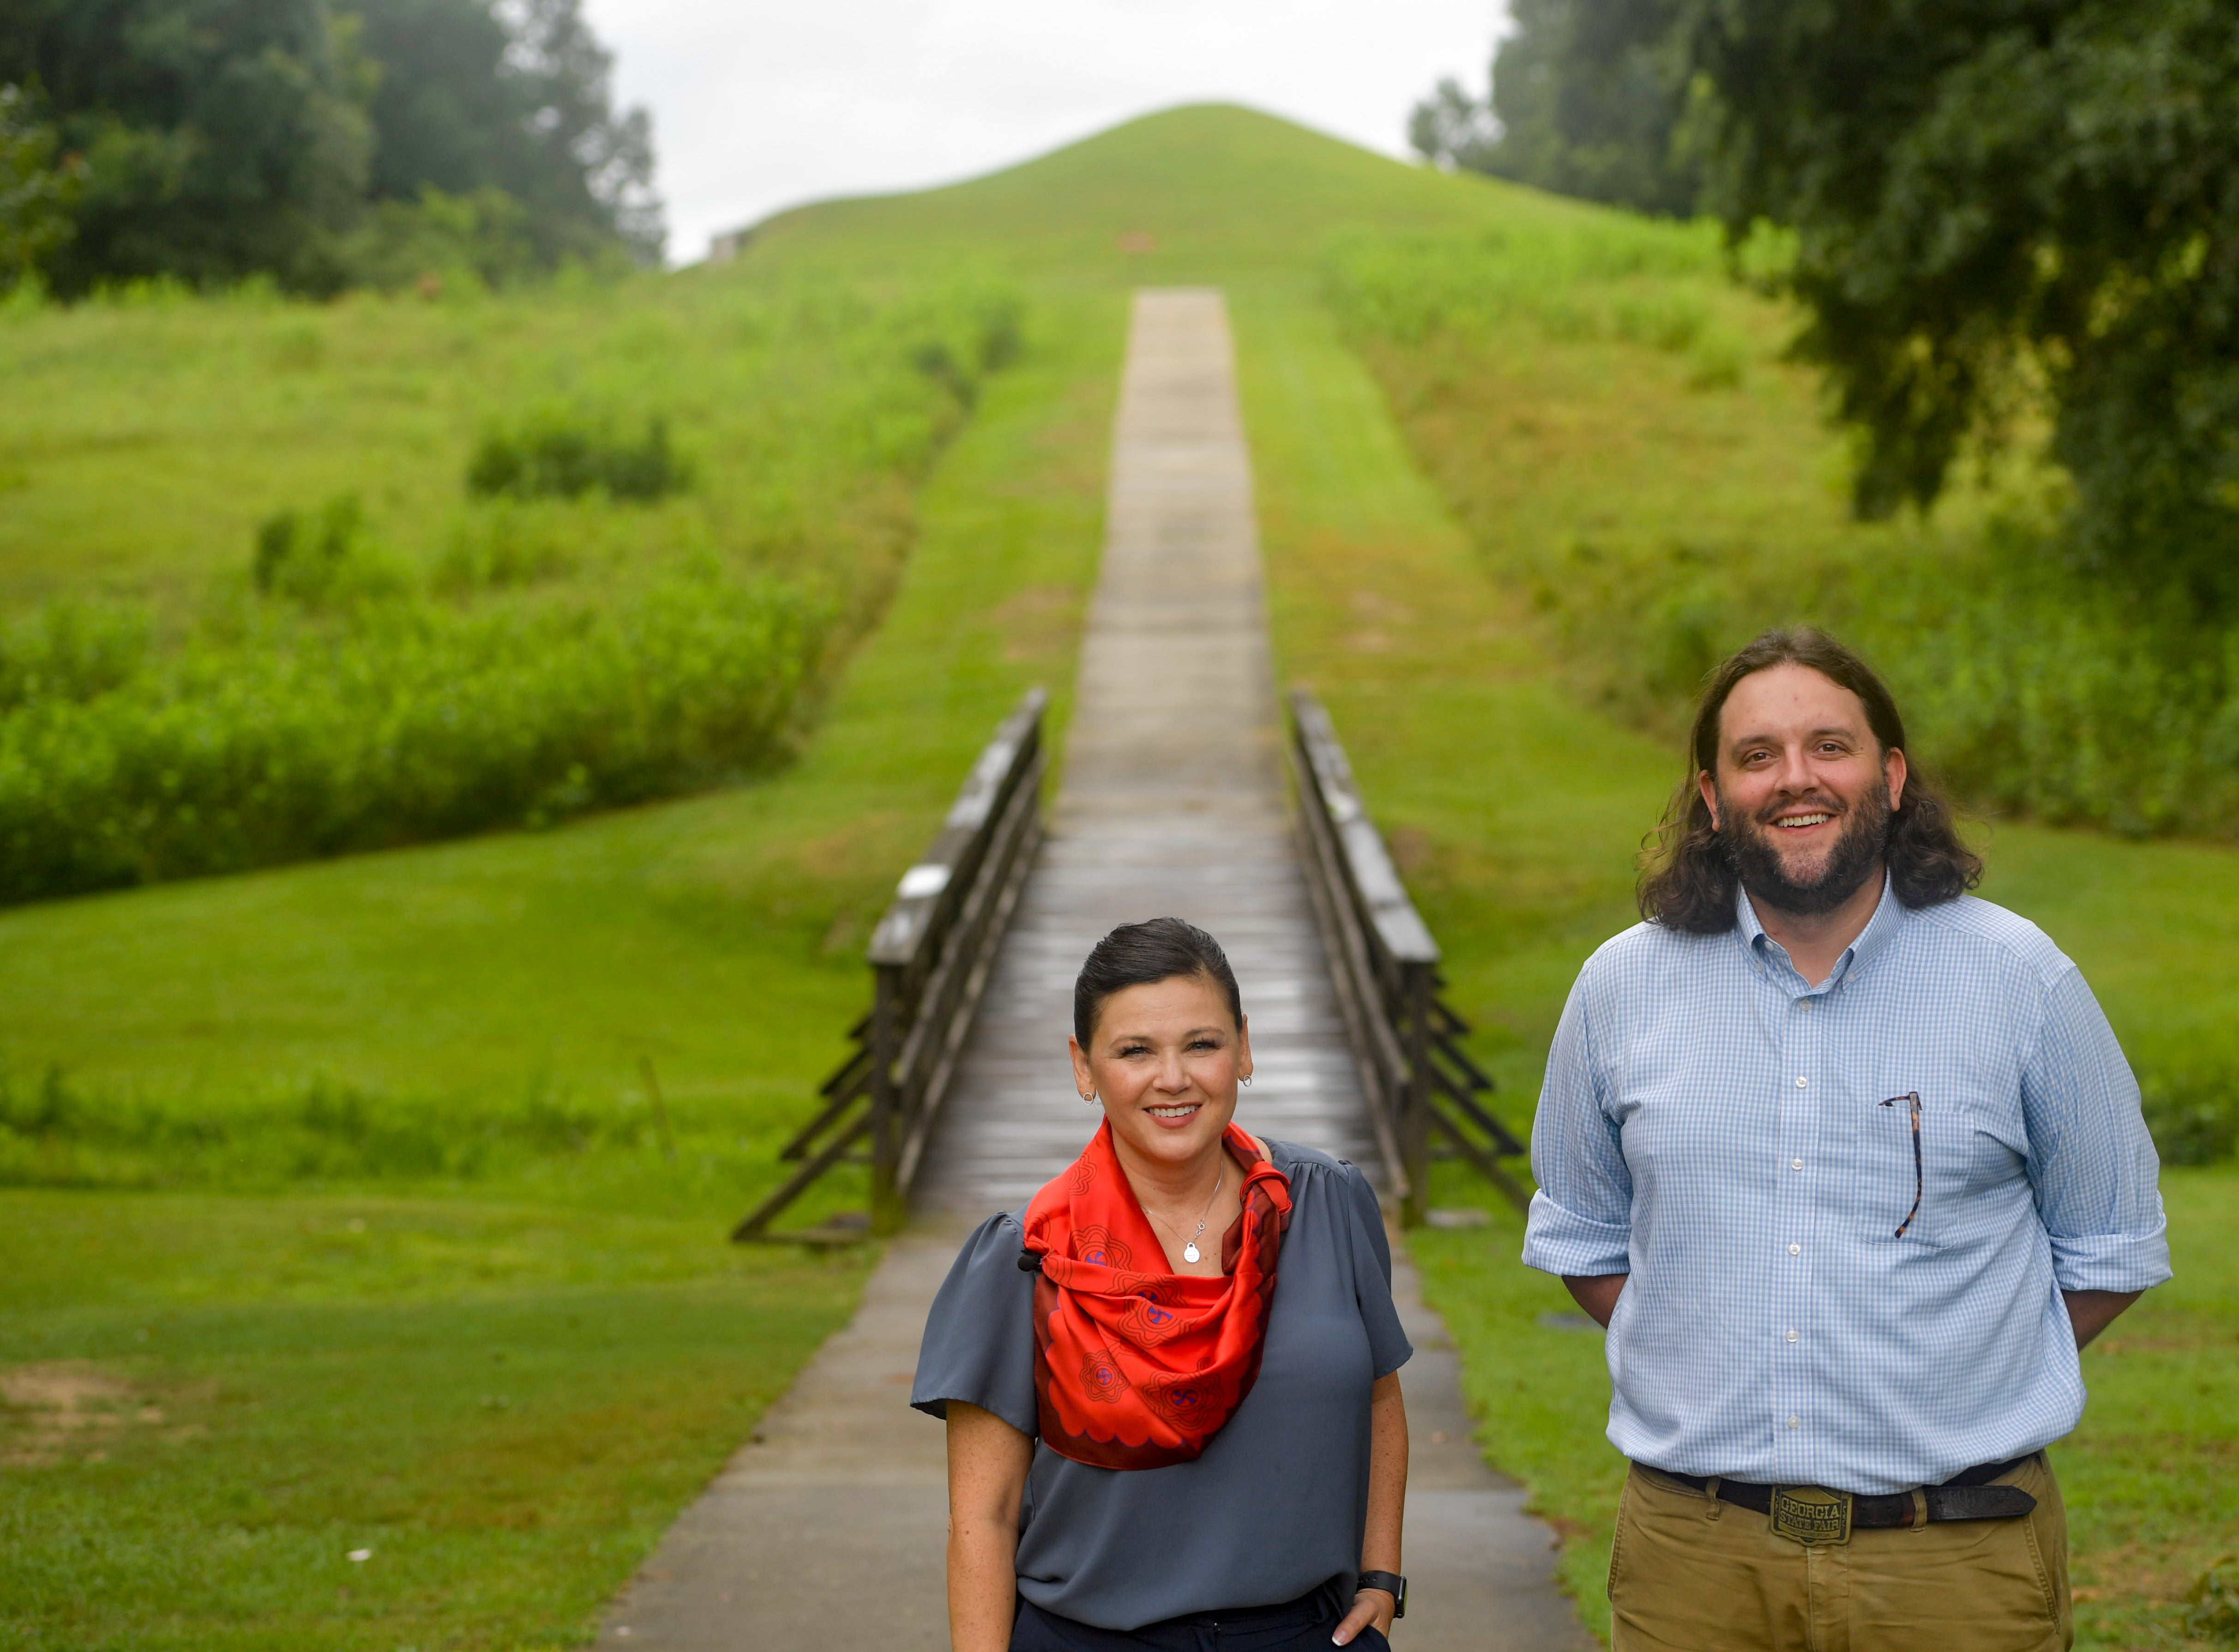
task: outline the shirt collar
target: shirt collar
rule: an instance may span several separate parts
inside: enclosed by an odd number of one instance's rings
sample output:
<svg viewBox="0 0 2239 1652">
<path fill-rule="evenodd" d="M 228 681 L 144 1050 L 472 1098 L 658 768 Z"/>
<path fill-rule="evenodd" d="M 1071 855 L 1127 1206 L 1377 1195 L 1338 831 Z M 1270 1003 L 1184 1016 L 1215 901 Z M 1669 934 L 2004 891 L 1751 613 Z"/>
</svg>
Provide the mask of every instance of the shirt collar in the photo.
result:
<svg viewBox="0 0 2239 1652">
<path fill-rule="evenodd" d="M 1837 963 L 1826 983 L 1830 989 L 1845 980 L 1852 971 L 1864 969 L 1904 925 L 1907 910 L 1895 895 L 1892 881 L 1885 869 L 1882 892 L 1874 914 Z M 1765 931 L 1747 894 L 1737 881 L 1736 896 L 1737 924 L 1737 937 L 1753 968 L 1777 962 L 1792 969 L 1784 950 Z"/>
</svg>

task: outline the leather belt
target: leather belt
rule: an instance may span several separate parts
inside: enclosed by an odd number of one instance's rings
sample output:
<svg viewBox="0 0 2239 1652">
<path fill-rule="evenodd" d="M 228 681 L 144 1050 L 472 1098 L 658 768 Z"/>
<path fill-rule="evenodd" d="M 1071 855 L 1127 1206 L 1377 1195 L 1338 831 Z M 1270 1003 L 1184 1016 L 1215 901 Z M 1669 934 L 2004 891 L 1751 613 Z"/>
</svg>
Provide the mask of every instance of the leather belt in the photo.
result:
<svg viewBox="0 0 2239 1652">
<path fill-rule="evenodd" d="M 1857 1495 L 1810 1486 L 1764 1484 L 1680 1474 L 1640 1463 L 1649 1471 L 1736 1506 L 1768 1515 L 1774 1532 L 1803 1543 L 1846 1542 L 1852 1529 L 1903 1529 L 1923 1523 L 2013 1518 L 2029 1515 L 2037 1504 L 2034 1496 L 2017 1487 L 1990 1483 L 2037 1457 L 2033 1452 L 2023 1457 L 1973 1467 L 1943 1483 L 1895 1494 Z"/>
</svg>

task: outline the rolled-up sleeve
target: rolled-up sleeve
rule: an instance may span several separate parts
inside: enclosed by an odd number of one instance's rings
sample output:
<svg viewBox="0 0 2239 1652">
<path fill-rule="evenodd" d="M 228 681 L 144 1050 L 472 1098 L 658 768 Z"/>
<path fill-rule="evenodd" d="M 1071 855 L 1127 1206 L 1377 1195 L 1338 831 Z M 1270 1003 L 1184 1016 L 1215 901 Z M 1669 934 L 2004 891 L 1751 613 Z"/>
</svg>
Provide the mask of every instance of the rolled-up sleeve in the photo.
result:
<svg viewBox="0 0 2239 1652">
<path fill-rule="evenodd" d="M 2030 1145 L 2027 1165 L 2041 1218 L 2050 1237 L 2056 1282 L 2063 1290 L 2140 1291 L 2168 1280 L 2171 1273 L 2156 1149 L 2142 1116 L 2138 1086 L 2102 1009 L 2079 972 L 2070 966 L 2046 983 L 2043 1021 L 2035 1050 L 2023 1072 L 2022 1096 Z"/>
<path fill-rule="evenodd" d="M 1583 971 L 1571 995 L 1552 1043 L 1532 1131 L 1531 1160 L 1539 1187 L 1530 1207 L 1522 1261 L 1530 1267 L 1561 1276 L 1600 1276 L 1628 1272 L 1633 1187 L 1617 1127 L 1605 1106 L 1605 1089 L 1595 1061 L 1587 1001 L 1589 978 Z"/>
</svg>

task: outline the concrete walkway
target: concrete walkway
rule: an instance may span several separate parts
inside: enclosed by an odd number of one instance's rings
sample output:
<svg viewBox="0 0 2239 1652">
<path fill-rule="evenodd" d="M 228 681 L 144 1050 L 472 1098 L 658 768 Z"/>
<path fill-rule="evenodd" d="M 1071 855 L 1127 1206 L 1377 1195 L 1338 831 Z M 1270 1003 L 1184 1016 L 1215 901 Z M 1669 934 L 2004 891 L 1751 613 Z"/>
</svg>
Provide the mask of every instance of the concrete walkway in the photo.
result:
<svg viewBox="0 0 2239 1652">
<path fill-rule="evenodd" d="M 1073 1098 L 1064 1049 L 1073 976 L 1091 943 L 1113 923 L 1173 911 L 1210 929 L 1231 952 L 1251 1018 L 1259 1078 L 1239 1112 L 1246 1128 L 1336 1151 L 1374 1171 L 1373 1150 L 1286 822 L 1250 482 L 1225 309 L 1218 292 L 1168 290 L 1138 295 L 1117 424 L 1106 539 L 1053 824 L 1007 939 L 922 1182 L 923 1223 L 890 1248 L 851 1324 L 828 1342 L 703 1497 L 685 1513 L 609 1614 L 601 1641 L 680 1652 L 805 1648 L 824 1652 L 934 1652 L 947 1646 L 942 1575 L 946 1509 L 942 1429 L 905 1404 L 927 1305 L 970 1222 L 1022 1202 L 1076 1154 L 1096 1119 Z M 1403 1652 L 1485 1652 L 1591 1647 L 1552 1582 L 1552 1534 L 1521 1513 L 1519 1492 L 1487 1472 L 1470 1441 L 1452 1343 L 1420 1297 L 1403 1250 L 1394 1287 L 1417 1356 L 1404 1372 L 1413 1455 L 1405 1546 L 1414 1605 L 1394 1638 Z"/>
</svg>

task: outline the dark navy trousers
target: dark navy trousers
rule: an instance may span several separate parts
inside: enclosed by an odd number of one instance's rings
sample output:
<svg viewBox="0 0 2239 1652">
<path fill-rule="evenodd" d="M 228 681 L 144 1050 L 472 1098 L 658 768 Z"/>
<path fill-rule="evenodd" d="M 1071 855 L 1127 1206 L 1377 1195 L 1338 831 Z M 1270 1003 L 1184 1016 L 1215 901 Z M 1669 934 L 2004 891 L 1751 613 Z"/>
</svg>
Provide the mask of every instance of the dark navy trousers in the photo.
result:
<svg viewBox="0 0 2239 1652">
<path fill-rule="evenodd" d="M 1330 1636 L 1352 1602 L 1339 1600 L 1334 1582 L 1287 1603 L 1183 1615 L 1124 1631 L 1093 1627 L 1041 1609 L 1023 1599 L 1019 1600 L 1009 1652 L 1331 1652 Z M 1390 1643 L 1372 1626 L 1363 1629 L 1346 1652 L 1390 1652 Z"/>
</svg>

